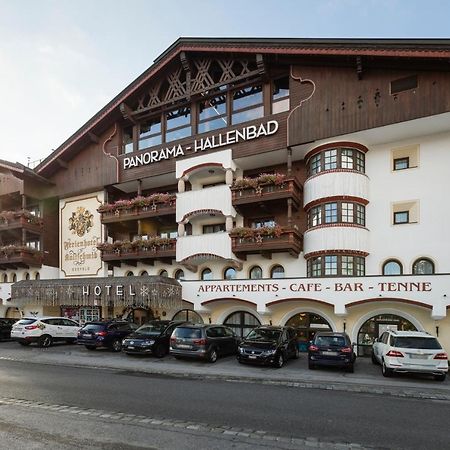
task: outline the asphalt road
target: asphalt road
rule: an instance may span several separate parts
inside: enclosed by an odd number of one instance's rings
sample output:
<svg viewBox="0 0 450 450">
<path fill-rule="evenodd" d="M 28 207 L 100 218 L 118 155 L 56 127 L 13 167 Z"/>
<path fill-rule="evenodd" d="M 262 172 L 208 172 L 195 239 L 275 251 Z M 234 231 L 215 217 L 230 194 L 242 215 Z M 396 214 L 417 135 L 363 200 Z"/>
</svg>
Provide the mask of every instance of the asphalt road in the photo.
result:
<svg viewBox="0 0 450 450">
<path fill-rule="evenodd" d="M 86 410 L 94 408 L 113 413 L 121 413 L 206 424 L 210 427 L 230 427 L 265 431 L 273 435 L 303 439 L 316 438 L 323 442 L 355 443 L 370 447 L 400 449 L 450 448 L 448 429 L 450 413 L 450 402 L 412 399 L 358 393 L 307 389 L 293 387 L 221 381 L 184 379 L 125 371 L 43 365 L 3 360 L 0 367 L 0 397 L 76 407 Z"/>
</svg>

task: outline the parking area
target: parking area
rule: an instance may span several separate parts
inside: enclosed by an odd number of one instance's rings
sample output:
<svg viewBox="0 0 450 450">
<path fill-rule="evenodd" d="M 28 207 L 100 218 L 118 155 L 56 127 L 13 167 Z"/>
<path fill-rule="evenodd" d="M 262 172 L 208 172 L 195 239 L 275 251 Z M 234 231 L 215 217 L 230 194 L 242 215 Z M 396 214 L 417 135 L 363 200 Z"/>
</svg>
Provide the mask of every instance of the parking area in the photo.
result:
<svg viewBox="0 0 450 450">
<path fill-rule="evenodd" d="M 382 376 L 380 367 L 372 364 L 370 358 L 357 358 L 354 374 L 335 368 L 320 368 L 312 371 L 308 369 L 306 354 L 302 353 L 298 360 L 289 360 L 282 369 L 239 364 L 233 356 L 222 358 L 213 364 L 195 360 L 177 360 L 170 356 L 159 359 L 152 356 L 132 356 L 121 353 L 115 353 L 105 349 L 90 351 L 79 345 L 67 344 L 56 344 L 48 348 L 39 348 L 34 345 L 23 347 L 12 341 L 0 342 L 0 360 L 4 359 L 38 364 L 71 365 L 81 367 L 90 367 L 173 376 L 222 379 L 233 381 L 247 381 L 281 383 L 299 383 L 308 387 L 320 387 L 327 388 L 337 386 L 341 389 L 347 388 L 357 389 L 369 386 L 381 393 L 380 389 L 409 391 L 432 392 L 450 396 L 450 383 L 448 379 L 443 382 L 434 381 L 431 377 L 419 375 L 400 375 L 387 379 Z"/>
</svg>

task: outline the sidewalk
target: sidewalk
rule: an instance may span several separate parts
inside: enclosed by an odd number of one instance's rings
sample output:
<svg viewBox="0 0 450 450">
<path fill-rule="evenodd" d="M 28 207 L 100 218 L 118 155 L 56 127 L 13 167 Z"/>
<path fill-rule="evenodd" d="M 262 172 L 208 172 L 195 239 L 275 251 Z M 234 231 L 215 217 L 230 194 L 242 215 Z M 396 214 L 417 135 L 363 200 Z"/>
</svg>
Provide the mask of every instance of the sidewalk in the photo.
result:
<svg viewBox="0 0 450 450">
<path fill-rule="evenodd" d="M 238 364 L 234 357 L 221 358 L 214 364 L 192 360 L 176 360 L 170 356 L 160 359 L 150 356 L 140 357 L 111 352 L 107 350 L 88 351 L 82 346 L 60 344 L 46 349 L 38 348 L 34 346 L 22 347 L 14 342 L 0 342 L 0 359 L 39 364 L 59 365 L 117 370 L 126 372 L 192 378 L 254 383 L 275 384 L 300 388 L 335 390 L 354 392 L 361 392 L 380 395 L 389 395 L 399 397 L 437 399 L 450 401 L 450 376 L 443 382 L 434 381 L 431 377 L 416 375 L 398 375 L 392 378 L 383 378 L 380 366 L 374 366 L 369 358 L 358 358 L 355 367 L 355 373 L 347 373 L 341 370 L 332 368 L 317 369 L 312 371 L 307 368 L 306 355 L 302 353 L 299 360 L 289 360 L 282 369 Z"/>
</svg>

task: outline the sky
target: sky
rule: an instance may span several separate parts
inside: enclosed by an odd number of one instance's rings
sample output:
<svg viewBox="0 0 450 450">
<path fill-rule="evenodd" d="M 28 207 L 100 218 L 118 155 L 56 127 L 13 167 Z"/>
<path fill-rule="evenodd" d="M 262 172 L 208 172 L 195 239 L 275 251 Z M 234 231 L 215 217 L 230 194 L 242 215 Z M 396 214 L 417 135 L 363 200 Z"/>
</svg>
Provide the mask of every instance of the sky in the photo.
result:
<svg viewBox="0 0 450 450">
<path fill-rule="evenodd" d="M 180 37 L 283 37 L 306 38 L 450 38 L 450 0 L 221 0 L 8 0 L 0 0 L 0 159 L 26 164 L 45 158 L 148 67 L 167 48 Z"/>
</svg>

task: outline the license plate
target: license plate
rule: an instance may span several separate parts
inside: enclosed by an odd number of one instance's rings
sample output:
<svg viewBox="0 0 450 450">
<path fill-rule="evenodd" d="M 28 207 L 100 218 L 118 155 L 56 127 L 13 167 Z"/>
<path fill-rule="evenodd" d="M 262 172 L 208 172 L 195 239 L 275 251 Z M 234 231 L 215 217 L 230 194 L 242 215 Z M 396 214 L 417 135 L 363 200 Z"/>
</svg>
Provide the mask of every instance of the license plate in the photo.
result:
<svg viewBox="0 0 450 450">
<path fill-rule="evenodd" d="M 337 356 L 338 354 L 338 352 L 328 351 L 322 351 L 322 355 L 333 356 Z"/>
<path fill-rule="evenodd" d="M 181 349 L 191 349 L 191 346 L 190 345 L 182 344 L 178 344 L 178 346 L 177 347 Z"/>
<path fill-rule="evenodd" d="M 252 359 L 256 359 L 257 357 L 258 356 L 251 355 L 247 358 Z"/>
<path fill-rule="evenodd" d="M 410 354 L 410 358 L 413 359 L 427 359 L 427 355 L 414 354 Z"/>
<path fill-rule="evenodd" d="M 133 346 L 129 346 L 126 348 L 131 349 L 135 349 L 135 347 Z"/>
</svg>

